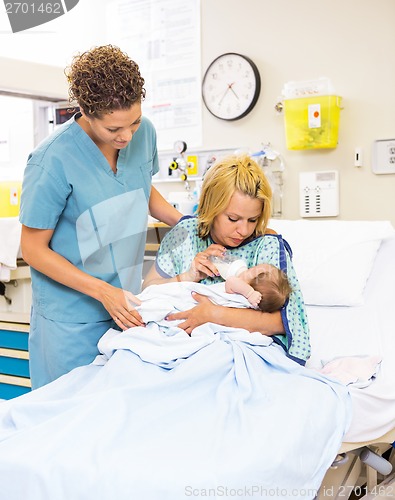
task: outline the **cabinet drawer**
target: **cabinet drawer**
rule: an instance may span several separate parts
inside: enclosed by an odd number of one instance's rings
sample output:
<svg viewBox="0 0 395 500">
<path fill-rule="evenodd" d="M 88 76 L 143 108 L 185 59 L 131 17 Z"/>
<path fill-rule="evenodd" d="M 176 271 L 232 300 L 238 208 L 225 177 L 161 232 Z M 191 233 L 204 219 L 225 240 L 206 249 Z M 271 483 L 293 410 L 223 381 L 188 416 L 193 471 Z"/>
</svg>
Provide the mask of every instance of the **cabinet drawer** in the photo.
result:
<svg viewBox="0 0 395 500">
<path fill-rule="evenodd" d="M 0 322 L 0 399 L 11 399 L 31 391 L 31 382 L 29 376 L 29 362 L 28 343 L 29 325 L 10 322 Z"/>
<path fill-rule="evenodd" d="M 24 377 L 20 377 L 8 375 L 0 374 L 0 399 L 11 399 L 29 392 L 31 391 L 31 384 L 30 379 Z"/>
<path fill-rule="evenodd" d="M 0 329 L 0 348 L 4 348 L 19 349 L 27 351 L 28 349 L 28 332 L 24 331 L 19 331 L 8 329 Z"/>
<path fill-rule="evenodd" d="M 27 387 L 24 387 L 11 384 L 1 383 L 0 381 L 0 399 L 7 399 L 5 400 L 11 399 L 24 394 L 30 392 L 31 389 Z"/>
<path fill-rule="evenodd" d="M 0 373 L 24 377 L 30 377 L 29 368 L 29 359 L 28 352 L 8 349 L 0 348 Z"/>
</svg>

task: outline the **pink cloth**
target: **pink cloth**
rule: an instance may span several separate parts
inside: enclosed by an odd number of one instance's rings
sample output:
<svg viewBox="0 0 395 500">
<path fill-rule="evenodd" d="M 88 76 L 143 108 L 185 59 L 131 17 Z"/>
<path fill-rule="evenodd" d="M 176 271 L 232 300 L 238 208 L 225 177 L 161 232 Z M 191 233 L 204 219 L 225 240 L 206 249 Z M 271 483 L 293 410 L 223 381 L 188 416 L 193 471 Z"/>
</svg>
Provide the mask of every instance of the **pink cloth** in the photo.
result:
<svg viewBox="0 0 395 500">
<path fill-rule="evenodd" d="M 368 386 L 373 380 L 378 370 L 382 359 L 378 356 L 351 356 L 336 358 L 328 362 L 318 372 L 336 379 L 346 385 L 352 384 L 361 388 Z"/>
</svg>

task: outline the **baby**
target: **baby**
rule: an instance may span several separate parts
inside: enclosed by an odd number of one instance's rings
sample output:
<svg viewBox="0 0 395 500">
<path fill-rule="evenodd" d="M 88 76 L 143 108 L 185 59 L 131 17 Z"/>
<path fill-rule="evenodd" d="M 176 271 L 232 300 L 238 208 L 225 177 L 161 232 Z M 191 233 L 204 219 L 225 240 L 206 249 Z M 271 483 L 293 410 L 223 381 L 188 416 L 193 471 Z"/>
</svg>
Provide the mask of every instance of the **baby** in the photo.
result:
<svg viewBox="0 0 395 500">
<path fill-rule="evenodd" d="M 264 312 L 273 312 L 280 309 L 284 304 L 288 298 L 292 290 L 285 273 L 276 267 L 270 264 L 259 264 L 249 269 L 242 268 L 236 275 L 226 277 L 225 290 L 228 293 L 238 293 L 246 297 L 250 304 Z"/>
<path fill-rule="evenodd" d="M 238 293 L 244 296 L 252 306 L 259 309 L 264 312 L 273 312 L 280 309 L 284 305 L 292 290 L 285 273 L 273 265 L 269 264 L 260 264 L 248 269 L 245 260 L 226 252 L 221 257 L 215 256 L 210 256 L 210 260 L 215 264 L 221 276 L 225 281 L 225 291 L 228 293 Z"/>
</svg>

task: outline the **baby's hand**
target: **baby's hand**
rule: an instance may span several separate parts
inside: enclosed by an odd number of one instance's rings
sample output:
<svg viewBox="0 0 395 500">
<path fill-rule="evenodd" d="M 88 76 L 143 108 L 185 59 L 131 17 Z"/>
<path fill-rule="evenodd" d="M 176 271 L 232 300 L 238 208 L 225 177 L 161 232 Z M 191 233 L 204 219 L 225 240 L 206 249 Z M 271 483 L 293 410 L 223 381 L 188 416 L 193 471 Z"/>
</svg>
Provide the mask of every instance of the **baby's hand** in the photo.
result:
<svg viewBox="0 0 395 500">
<path fill-rule="evenodd" d="M 258 306 L 260 302 L 262 297 L 260 292 L 254 290 L 247 298 L 250 304 L 256 307 Z"/>
</svg>

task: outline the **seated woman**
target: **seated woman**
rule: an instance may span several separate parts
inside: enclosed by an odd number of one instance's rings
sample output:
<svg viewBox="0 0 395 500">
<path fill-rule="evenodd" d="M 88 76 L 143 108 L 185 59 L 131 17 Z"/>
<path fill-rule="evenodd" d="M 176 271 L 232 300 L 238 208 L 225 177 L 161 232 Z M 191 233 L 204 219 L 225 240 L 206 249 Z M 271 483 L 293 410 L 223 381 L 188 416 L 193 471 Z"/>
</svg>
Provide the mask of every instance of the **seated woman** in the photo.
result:
<svg viewBox="0 0 395 500">
<path fill-rule="evenodd" d="M 189 333 L 203 323 L 212 322 L 227 326 L 243 328 L 251 332 L 258 332 L 271 337 L 284 348 L 290 358 L 304 365 L 310 354 L 309 331 L 301 290 L 291 260 L 291 250 L 281 237 L 266 228 L 271 212 L 271 188 L 260 166 L 247 155 L 239 156 L 232 156 L 223 159 L 209 169 L 204 178 L 197 217 L 185 217 L 167 233 L 161 244 L 155 263 L 144 281 L 144 288 L 150 285 L 175 281 L 190 281 L 212 284 L 223 280 L 210 256 L 221 256 L 225 251 L 245 260 L 248 267 L 266 263 L 276 266 L 286 274 L 292 290 L 287 304 L 279 311 L 270 313 L 261 311 L 229 308 L 214 304 L 206 297 L 195 295 L 198 305 L 186 311 L 174 313 L 168 316 L 169 320 L 185 320 L 177 326 Z"/>
</svg>

